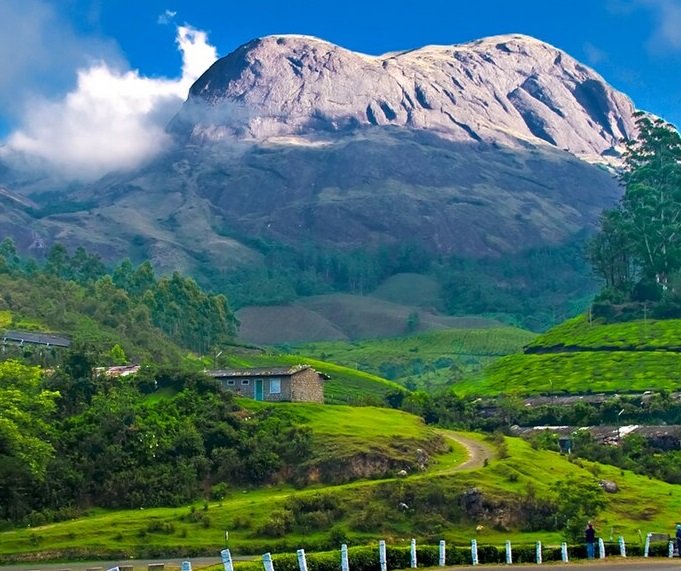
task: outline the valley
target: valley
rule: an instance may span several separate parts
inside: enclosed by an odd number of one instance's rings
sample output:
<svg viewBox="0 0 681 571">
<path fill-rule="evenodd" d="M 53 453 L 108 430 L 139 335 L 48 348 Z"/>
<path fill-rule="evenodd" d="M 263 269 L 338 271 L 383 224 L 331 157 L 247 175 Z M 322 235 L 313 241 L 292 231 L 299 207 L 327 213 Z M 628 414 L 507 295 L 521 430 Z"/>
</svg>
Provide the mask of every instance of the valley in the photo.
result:
<svg viewBox="0 0 681 571">
<path fill-rule="evenodd" d="M 204 31 L 173 23 L 176 11 L 151 16 L 144 4 L 134 9 L 174 36 L 183 61 L 180 80 L 146 75 L 147 57 L 126 68 L 123 43 L 92 41 L 99 63 L 72 69 L 76 84 L 45 100 L 18 89 L 15 99 L 36 110 L 0 144 L 0 564 L 212 557 L 227 546 L 236 558 L 235 571 L 259 571 L 257 556 L 271 552 L 277 571 L 296 571 L 295 550 L 305 548 L 315 571 L 337 571 L 339 547 L 347 545 L 353 571 L 376 571 L 375 543 L 386 540 L 390 570 L 409 567 L 409 539 L 419 544 L 419 566 L 435 566 L 439 540 L 448 542 L 447 565 L 469 564 L 475 539 L 485 564 L 505 562 L 504 542 L 513 541 L 516 563 L 536 563 L 538 541 L 548 563 L 560 559 L 563 544 L 573 560 L 585 557 L 585 522 L 593 522 L 609 556 L 618 555 L 621 536 L 631 556 L 643 555 L 646 534 L 654 532 L 652 555 L 666 555 L 681 508 L 681 138 L 676 126 L 639 107 L 588 65 L 609 66 L 609 57 L 585 36 L 578 60 L 557 46 L 518 32 L 440 45 L 399 42 L 389 50 L 334 43 L 311 35 L 269 33 L 244 40 L 248 21 L 240 21 L 239 44 L 220 57 Z M 61 25 L 64 41 L 88 28 L 116 7 L 102 5 L 77 27 Z M 62 125 L 69 137 L 49 146 L 41 137 Z M 32 0 L 50 22 L 59 6 Z M 141 20 L 123 18 L 127 30 L 146 29 Z M 381 15 L 382 34 L 391 31 L 388 13 Z"/>
</svg>

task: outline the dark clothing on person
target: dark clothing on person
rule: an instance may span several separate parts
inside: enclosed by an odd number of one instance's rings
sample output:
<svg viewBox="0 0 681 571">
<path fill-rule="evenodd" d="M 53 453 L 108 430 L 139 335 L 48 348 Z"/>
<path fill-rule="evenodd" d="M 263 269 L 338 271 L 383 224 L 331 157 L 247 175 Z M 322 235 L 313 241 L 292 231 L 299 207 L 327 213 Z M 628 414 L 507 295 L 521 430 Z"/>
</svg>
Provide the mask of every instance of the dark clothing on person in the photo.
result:
<svg viewBox="0 0 681 571">
<path fill-rule="evenodd" d="M 587 552 L 587 559 L 594 559 L 595 553 L 595 545 L 594 547 L 595 539 L 595 530 L 590 523 L 585 530 L 585 537 Z"/>
</svg>

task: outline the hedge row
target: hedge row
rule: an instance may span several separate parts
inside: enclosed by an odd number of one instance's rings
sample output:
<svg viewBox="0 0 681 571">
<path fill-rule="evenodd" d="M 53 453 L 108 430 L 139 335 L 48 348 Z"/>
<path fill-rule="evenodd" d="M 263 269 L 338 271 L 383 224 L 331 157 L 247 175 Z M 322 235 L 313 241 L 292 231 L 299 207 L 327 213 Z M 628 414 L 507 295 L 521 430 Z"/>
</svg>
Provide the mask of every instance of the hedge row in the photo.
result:
<svg viewBox="0 0 681 571">
<path fill-rule="evenodd" d="M 374 547 L 349 547 L 348 553 L 350 571 L 380 571 L 378 556 L 378 545 Z M 309 571 L 340 571 L 340 550 L 305 554 Z M 410 565 L 410 546 L 386 546 L 387 569 L 407 569 Z M 505 563 L 505 548 L 492 545 L 478 545 L 478 560 L 480 564 Z M 448 546 L 446 550 L 446 566 L 471 565 L 471 547 Z M 419 567 L 436 567 L 439 563 L 439 547 L 430 545 L 417 545 L 417 561 Z M 532 544 L 512 545 L 513 563 L 536 563 L 536 545 Z M 296 554 L 273 554 L 272 559 L 275 571 L 299 571 L 298 562 Z M 561 561 L 561 547 L 542 547 L 542 561 Z M 263 567 L 260 560 L 245 562 L 237 562 L 235 566 L 236 571 L 262 571 Z M 582 545 L 573 545 L 568 547 L 568 551 L 570 559 L 579 559 L 586 558 L 586 547 Z M 651 557 L 668 556 L 668 544 L 651 544 L 649 553 Z M 606 556 L 620 556 L 619 545 L 615 543 L 605 543 Z M 643 556 L 643 548 L 639 545 L 627 546 L 627 556 Z"/>
</svg>

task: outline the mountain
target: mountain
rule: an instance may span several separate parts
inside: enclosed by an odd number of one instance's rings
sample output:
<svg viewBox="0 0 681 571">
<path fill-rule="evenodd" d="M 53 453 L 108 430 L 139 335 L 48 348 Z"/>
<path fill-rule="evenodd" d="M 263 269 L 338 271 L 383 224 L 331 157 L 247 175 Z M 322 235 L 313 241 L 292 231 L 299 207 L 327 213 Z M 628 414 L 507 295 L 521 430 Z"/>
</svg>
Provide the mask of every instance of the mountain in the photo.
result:
<svg viewBox="0 0 681 571">
<path fill-rule="evenodd" d="M 373 252 L 413 245 L 427 256 L 499 258 L 531 249 L 566 244 L 593 228 L 601 211 L 615 203 L 621 192 L 611 170 L 618 165 L 619 139 L 633 136 L 633 104 L 592 70 L 552 46 L 526 36 L 508 34 L 454 46 L 433 46 L 376 56 L 356 53 L 308 36 L 271 36 L 251 41 L 215 63 L 191 88 L 187 101 L 168 127 L 175 146 L 135 172 L 112 173 L 94 184 L 46 187 L 46 182 L 14 179 L 0 172 L 8 192 L 33 200 L 37 208 L 11 201 L 11 209 L 0 213 L 0 220 L 25 248 L 59 240 L 69 245 L 85 243 L 108 258 L 149 257 L 162 272 L 177 269 L 192 273 L 215 288 L 227 287 L 230 272 L 237 267 L 264 268 L 271 260 L 271 244 L 282 245 L 297 256 L 313 247 L 318 258 L 333 252 Z M 315 262 L 316 281 L 325 279 L 330 270 Z M 371 275 L 413 269 L 398 267 Z M 308 270 L 299 263 L 292 273 Z"/>
</svg>

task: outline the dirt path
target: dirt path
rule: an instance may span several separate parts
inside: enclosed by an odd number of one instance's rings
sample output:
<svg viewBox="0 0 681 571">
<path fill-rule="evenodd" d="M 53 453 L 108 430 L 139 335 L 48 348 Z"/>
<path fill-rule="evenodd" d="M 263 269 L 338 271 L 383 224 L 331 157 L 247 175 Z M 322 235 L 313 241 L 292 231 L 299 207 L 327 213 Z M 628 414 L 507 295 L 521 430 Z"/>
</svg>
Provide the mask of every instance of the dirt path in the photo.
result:
<svg viewBox="0 0 681 571">
<path fill-rule="evenodd" d="M 496 456 L 491 446 L 478 440 L 467 437 L 459 433 L 447 430 L 438 430 L 437 432 L 447 439 L 457 443 L 465 448 L 468 454 L 468 459 L 461 464 L 446 469 L 443 473 L 451 473 L 465 470 L 481 468 L 485 465 L 485 461 L 491 460 Z"/>
</svg>

